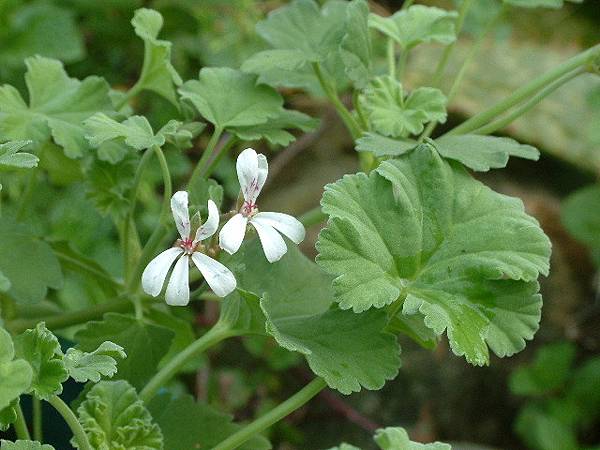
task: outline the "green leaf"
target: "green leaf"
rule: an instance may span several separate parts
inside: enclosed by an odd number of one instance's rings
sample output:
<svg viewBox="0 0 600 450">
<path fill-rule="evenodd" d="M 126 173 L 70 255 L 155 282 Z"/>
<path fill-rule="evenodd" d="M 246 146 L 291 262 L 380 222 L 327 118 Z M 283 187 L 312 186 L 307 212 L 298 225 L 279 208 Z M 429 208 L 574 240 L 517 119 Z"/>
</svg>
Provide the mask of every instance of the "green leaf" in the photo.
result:
<svg viewBox="0 0 600 450">
<path fill-rule="evenodd" d="M 15 408 L 19 401 L 19 398 L 17 398 L 8 406 L 3 409 L 0 409 L 0 431 L 5 431 L 9 429 L 9 428 L 17 419 L 16 409 Z"/>
<path fill-rule="evenodd" d="M 84 352 L 92 352 L 96 349 L 105 341 L 110 341 L 122 347 L 128 358 L 119 361 L 117 365 L 118 369 L 115 378 L 126 380 L 138 389 L 142 388 L 145 384 L 156 372 L 159 363 L 163 357 L 169 350 L 174 334 L 171 330 L 161 326 L 145 323 L 129 316 L 115 313 L 106 313 L 102 321 L 88 322 L 85 327 L 76 333 L 74 339 L 77 344 L 75 348 Z"/>
<path fill-rule="evenodd" d="M 405 137 L 410 134 L 417 134 L 423 131 L 424 124 L 431 121 L 445 122 L 447 116 L 446 109 L 446 98 L 439 89 L 425 87 L 417 88 L 405 97 L 402 84 L 391 76 L 380 76 L 371 81 L 365 90 L 359 101 L 360 101 L 373 128 L 377 132 L 384 135 L 394 137 Z"/>
<path fill-rule="evenodd" d="M 406 139 L 395 139 L 383 136 L 376 133 L 366 132 L 356 142 L 356 150 L 361 151 L 372 152 L 376 157 L 399 156 L 413 149 L 418 145 L 417 141 Z"/>
<path fill-rule="evenodd" d="M 39 159 L 37 156 L 28 153 L 20 152 L 20 150 L 30 144 L 32 141 L 12 141 L 0 144 L 0 167 L 5 166 L 20 168 L 32 168 L 37 166 Z"/>
<path fill-rule="evenodd" d="M 29 389 L 32 379 L 32 370 L 28 363 L 21 359 L 14 360 L 15 353 L 13 343 L 10 334 L 2 328 L 0 328 L 0 379 L 3 381 L 0 384 L 0 411 L 10 407 L 12 402 Z"/>
<path fill-rule="evenodd" d="M 370 33 L 368 24 L 369 10 L 368 3 L 364 0 L 354 0 L 349 3 L 347 10 L 346 27 L 346 33 L 342 40 L 340 51 L 341 58 L 345 66 L 346 73 L 357 89 L 361 89 L 365 88 L 371 77 L 373 72 L 372 63 L 372 49 Z"/>
<path fill-rule="evenodd" d="M 86 137 L 92 147 L 99 147 L 103 144 L 113 140 L 121 140 L 129 146 L 137 150 L 147 149 L 153 146 L 157 146 L 161 147 L 165 142 L 164 136 L 160 135 L 155 136 L 151 126 L 145 117 L 141 116 L 132 116 L 120 123 L 102 113 L 97 113 L 83 122 L 86 129 Z"/>
<path fill-rule="evenodd" d="M 275 118 L 280 115 L 284 99 L 270 86 L 256 84 L 256 76 L 248 74 L 229 68 L 203 68 L 199 74 L 199 79 L 185 82 L 179 90 L 182 99 L 190 101 L 203 117 L 217 127 L 223 129 L 236 126 L 252 126 L 264 123 L 269 119 Z"/>
<path fill-rule="evenodd" d="M 52 137 L 55 142 L 64 149 L 66 155 L 71 158 L 82 157 L 90 148 L 85 136 L 82 122 L 96 112 L 110 113 L 114 109 L 108 95 L 109 85 L 101 78 L 92 76 L 81 81 L 68 77 L 61 62 L 37 56 L 25 60 L 27 68 L 25 79 L 29 93 L 29 106 L 25 103 L 18 91 L 10 85 L 0 86 L 0 139 L 11 140 L 31 139 L 36 144 L 44 143 Z"/>
<path fill-rule="evenodd" d="M 89 381 L 98 382 L 102 376 L 111 377 L 117 372 L 117 358 L 122 359 L 127 357 L 122 347 L 109 341 L 104 341 L 97 349 L 92 352 L 84 352 L 75 348 L 69 348 L 64 357 L 64 363 L 69 375 L 76 381 L 82 383 Z"/>
<path fill-rule="evenodd" d="M 0 249 L 0 270 L 10 282 L 8 293 L 17 303 L 30 304 L 40 302 L 45 298 L 48 288 L 58 289 L 62 287 L 63 281 L 60 265 L 50 246 L 35 236 L 23 225 L 11 222 L 7 219 L 0 219 Z"/>
<path fill-rule="evenodd" d="M 441 155 L 445 157 L 460 161 L 464 165 L 476 171 L 487 171 L 493 168 L 504 168 L 508 162 L 509 156 L 515 156 L 536 161 L 539 159 L 539 151 L 534 147 L 527 145 L 523 145 L 512 139 L 503 137 L 471 135 L 460 135 L 456 136 L 445 136 L 440 138 L 435 141 L 435 146 Z"/>
<path fill-rule="evenodd" d="M 513 393 L 519 395 L 526 395 L 537 396 L 549 393 L 564 386 L 567 380 L 570 375 L 572 366 L 576 355 L 576 350 L 573 344 L 564 342 L 545 346 L 538 350 L 532 363 L 526 366 L 517 368 L 511 375 L 509 382 L 510 388 Z"/>
<path fill-rule="evenodd" d="M 223 187 L 213 179 L 198 178 L 197 180 L 193 180 L 188 189 L 189 193 L 190 212 L 199 212 L 202 217 L 206 218 L 208 215 L 208 208 L 207 204 L 209 199 L 214 201 L 218 208 L 221 206 L 223 199 Z"/>
<path fill-rule="evenodd" d="M 14 339 L 16 355 L 28 362 L 33 370 L 33 375 L 29 391 L 33 391 L 37 397 L 45 400 L 49 399 L 52 395 L 59 395 L 62 391 L 62 383 L 67 380 L 68 374 L 63 361 L 63 355 L 57 337 L 46 328 L 44 322 L 39 322 L 35 329 L 29 329 Z"/>
<path fill-rule="evenodd" d="M 129 190 L 132 185 L 138 161 L 137 155 L 130 154 L 118 164 L 112 164 L 108 162 L 98 161 L 94 161 L 89 170 L 87 176 L 88 196 L 93 202 L 96 208 L 104 215 L 110 214 L 118 219 L 123 219 L 128 211 L 129 205 Z"/>
<path fill-rule="evenodd" d="M 550 243 L 535 219 L 525 213 L 521 201 L 496 193 L 474 179 L 459 165 L 445 162 L 430 145 L 425 144 L 396 160 L 384 162 L 368 176 L 362 173 L 347 176 L 335 183 L 326 186 L 321 205 L 330 218 L 317 243 L 319 265 L 337 277 L 333 282 L 336 298 L 341 308 L 361 312 L 373 307 L 381 308 L 398 300 L 403 302 L 403 314 L 423 316 L 424 324 L 439 335 L 446 329 L 452 350 L 474 364 L 481 365 L 489 361 L 488 346 L 499 356 L 509 356 L 521 350 L 537 329 L 540 316 L 541 301 L 536 280 L 540 273 L 548 274 Z"/>
<path fill-rule="evenodd" d="M 285 130 L 288 129 L 298 129 L 304 132 L 308 132 L 312 131 L 317 127 L 319 120 L 298 111 L 282 109 L 278 115 L 264 123 L 251 126 L 245 126 L 233 127 L 229 130 L 236 135 L 240 140 L 249 141 L 253 141 L 261 139 L 265 139 L 274 145 L 286 146 L 295 140 L 295 136 Z"/>
<path fill-rule="evenodd" d="M 178 86 L 182 84 L 181 78 L 171 63 L 171 42 L 158 39 L 158 35 L 163 25 L 163 18 L 159 12 L 151 9 L 142 8 L 135 11 L 134 17 L 131 22 L 134 27 L 135 32 L 144 42 L 144 61 L 141 74 L 135 86 L 139 89 L 144 89 L 152 91 L 163 97 L 178 107 L 177 98 L 174 85 Z"/>
<path fill-rule="evenodd" d="M 600 185 L 595 184 L 583 188 L 569 195 L 561 206 L 561 220 L 569 232 L 578 240 L 594 249 L 600 248 Z"/>
<path fill-rule="evenodd" d="M 77 409 L 79 420 L 87 435 L 93 449 L 126 449 L 163 450 L 163 437 L 160 429 L 138 396 L 134 388 L 125 381 L 102 381 L 92 387 L 86 395 L 85 399 Z"/>
<path fill-rule="evenodd" d="M 201 122 L 193 122 L 183 123 L 176 120 L 171 120 L 158 131 L 157 136 L 163 136 L 166 142 L 171 144 L 182 150 L 183 150 L 193 147 L 192 139 L 200 135 L 207 125 Z"/>
<path fill-rule="evenodd" d="M 260 305 L 260 298 L 252 293 L 241 289 L 238 289 L 223 299 L 220 312 L 220 322 L 226 323 L 230 329 L 239 331 L 242 334 L 247 335 L 251 334 L 258 335 L 265 335 L 265 317 Z"/>
<path fill-rule="evenodd" d="M 539 7 L 557 9 L 562 8 L 564 4 L 564 0 L 502 0 L 507 4 L 514 6 L 526 8 L 537 8 Z M 566 0 L 575 3 L 582 3 L 584 0 Z"/>
<path fill-rule="evenodd" d="M 439 442 L 427 444 L 423 444 L 411 441 L 406 430 L 400 427 L 387 427 L 376 431 L 374 439 L 381 450 L 451 450 L 451 445 Z"/>
<path fill-rule="evenodd" d="M 360 315 L 330 307 L 334 301 L 330 278 L 294 246 L 290 247 L 280 262 L 271 266 L 262 255 L 258 243 L 256 239 L 250 244 L 246 245 L 226 262 L 236 276 L 238 287 L 262 296 L 261 307 L 267 320 L 266 329 L 283 348 L 303 354 L 314 372 L 325 379 L 329 386 L 345 394 L 358 391 L 363 387 L 373 390 L 381 388 L 387 380 L 395 377 L 400 366 L 399 347 L 394 336 L 382 331 L 386 324 L 386 317 L 383 312 L 374 310 Z"/>
<path fill-rule="evenodd" d="M 241 426 L 233 423 L 230 415 L 221 412 L 202 402 L 197 402 L 191 395 L 185 395 L 178 397 L 172 397 L 168 392 L 155 397 L 150 403 L 148 407 L 163 433 L 165 449 L 207 449 L 212 448 L 232 434 L 239 430 Z M 270 444 L 264 437 L 257 435 L 238 448 L 242 450 L 267 450 L 271 448 Z"/>
<path fill-rule="evenodd" d="M 600 357 L 595 357 L 589 359 L 576 369 L 568 383 L 566 390 L 565 397 L 569 402 L 575 405 L 578 417 L 578 423 L 581 428 L 586 428 L 594 425 L 600 416 Z"/>
<path fill-rule="evenodd" d="M 577 439 L 574 431 L 569 427 L 556 418 L 548 415 L 534 406 L 528 406 L 521 411 L 518 416 L 515 423 L 515 428 L 517 433 L 530 449 L 535 450 L 553 450 L 557 449 L 566 450 L 578 450 Z"/>
<path fill-rule="evenodd" d="M 1 440 L 0 445 L 0 450 L 54 450 L 53 446 L 46 444 L 42 444 L 37 441 L 19 440 L 12 442 L 5 440 Z"/>
<path fill-rule="evenodd" d="M 403 9 L 388 17 L 384 17 L 374 14 L 369 15 L 369 25 L 391 38 L 399 44 L 403 50 L 407 50 L 421 43 L 428 42 L 437 42 L 443 44 L 450 44 L 456 39 L 455 26 L 455 21 L 458 15 L 455 11 L 447 11 L 439 8 L 420 5 L 413 5 L 407 9 Z"/>
<path fill-rule="evenodd" d="M 0 292 L 6 292 L 10 289 L 11 285 L 10 281 L 0 270 Z"/>
</svg>

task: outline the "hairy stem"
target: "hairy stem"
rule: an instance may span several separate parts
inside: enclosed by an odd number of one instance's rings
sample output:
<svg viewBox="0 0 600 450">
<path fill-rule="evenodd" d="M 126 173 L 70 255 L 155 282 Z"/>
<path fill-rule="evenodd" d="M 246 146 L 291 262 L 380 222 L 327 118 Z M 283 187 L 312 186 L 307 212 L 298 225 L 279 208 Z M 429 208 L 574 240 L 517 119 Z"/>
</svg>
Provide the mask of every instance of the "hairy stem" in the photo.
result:
<svg viewBox="0 0 600 450">
<path fill-rule="evenodd" d="M 170 202 L 172 195 L 172 184 L 171 177 L 167 162 L 163 152 L 158 146 L 154 146 L 153 150 L 158 158 L 163 179 L 164 190 L 163 195 L 163 201 L 158 223 L 143 249 L 136 266 L 128 283 L 128 288 L 129 292 L 135 292 L 140 282 L 140 278 L 146 263 L 164 236 L 164 228 L 170 213 Z"/>
<path fill-rule="evenodd" d="M 42 407 L 41 400 L 34 396 L 32 397 L 33 413 L 33 435 L 35 441 L 42 442 L 43 438 L 42 423 L 43 425 Z"/>
<path fill-rule="evenodd" d="M 562 86 L 571 80 L 586 72 L 585 68 L 582 67 L 560 78 L 542 90 L 528 101 L 516 108 L 508 114 L 473 131 L 474 134 L 479 134 L 483 135 L 490 134 L 505 127 L 521 116 L 529 111 L 542 101 L 542 100 Z"/>
<path fill-rule="evenodd" d="M 396 64 L 395 43 L 392 38 L 388 38 L 387 43 L 387 52 L 388 72 L 390 77 L 395 78 L 396 76 Z"/>
<path fill-rule="evenodd" d="M 584 51 L 564 62 L 552 70 L 536 78 L 527 84 L 518 89 L 510 96 L 488 109 L 476 115 L 450 131 L 446 135 L 466 134 L 483 126 L 514 106 L 519 104 L 537 93 L 542 89 L 568 73 L 580 67 L 585 66 L 600 55 L 600 44 L 599 44 Z"/>
<path fill-rule="evenodd" d="M 17 417 L 16 421 L 13 425 L 18 439 L 27 440 L 31 440 L 30 436 L 26 421 L 20 403 L 17 402 L 15 409 Z"/>
<path fill-rule="evenodd" d="M 92 448 L 85 432 L 74 413 L 64 401 L 55 395 L 48 399 L 48 403 L 50 403 L 63 418 L 71 430 L 78 445 L 79 450 L 92 450 Z"/>
<path fill-rule="evenodd" d="M 212 135 L 198 163 L 194 169 L 188 185 L 193 185 L 197 182 L 199 178 L 204 177 L 208 168 L 208 164 L 216 148 L 216 146 L 224 130 L 219 127 L 215 127 Z"/>
<path fill-rule="evenodd" d="M 202 353 L 209 348 L 229 337 L 239 334 L 233 331 L 226 325 L 221 322 L 219 322 L 202 336 L 187 347 L 171 359 L 163 368 L 159 370 L 140 392 L 140 398 L 146 403 L 150 401 L 161 387 L 173 378 L 190 359 Z"/>
<path fill-rule="evenodd" d="M 327 386 L 326 382 L 321 378 L 316 378 L 295 394 L 279 405 L 256 420 L 245 426 L 214 447 L 212 450 L 232 450 L 238 447 L 256 435 L 282 419 L 305 404 Z"/>
</svg>

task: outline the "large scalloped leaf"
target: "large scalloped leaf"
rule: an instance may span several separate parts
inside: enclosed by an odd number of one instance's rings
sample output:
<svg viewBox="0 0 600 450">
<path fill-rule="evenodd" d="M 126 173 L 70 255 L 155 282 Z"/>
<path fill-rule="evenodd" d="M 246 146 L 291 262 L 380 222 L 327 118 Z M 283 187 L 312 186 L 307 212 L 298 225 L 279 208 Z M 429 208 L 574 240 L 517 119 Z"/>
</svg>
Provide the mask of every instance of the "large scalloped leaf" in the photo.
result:
<svg viewBox="0 0 600 450">
<path fill-rule="evenodd" d="M 333 284 L 340 307 L 360 312 L 373 307 L 380 308 L 396 301 L 403 302 L 403 314 L 422 314 L 426 325 L 439 335 L 446 330 L 454 352 L 474 364 L 482 365 L 489 361 L 488 346 L 499 356 L 511 355 L 524 347 L 524 340 L 532 337 L 538 326 L 541 304 L 536 278 L 541 274 L 548 274 L 550 243 L 535 219 L 524 213 L 522 201 L 496 193 L 471 177 L 459 164 L 445 162 L 430 145 L 424 144 L 398 159 L 384 162 L 368 176 L 362 173 L 347 176 L 326 188 L 322 201 L 323 210 L 331 217 L 317 243 L 319 265 L 337 277 Z"/>
<path fill-rule="evenodd" d="M 163 450 L 163 438 L 160 428 L 154 421 L 133 387 L 123 380 L 117 381 L 102 381 L 91 388 L 87 393 L 84 400 L 77 409 L 79 421 L 86 433 L 93 449 L 130 449 Z M 74 446 L 78 442 L 72 442 Z"/>
<path fill-rule="evenodd" d="M 286 255 L 277 264 L 269 264 L 262 255 L 258 241 L 254 240 L 228 259 L 229 267 L 235 272 L 239 287 L 262 296 L 261 307 L 267 320 L 266 329 L 283 348 L 302 353 L 306 358 L 312 370 L 327 381 L 328 385 L 345 394 L 361 390 L 361 386 L 370 389 L 380 389 L 387 380 L 395 377 L 400 366 L 399 349 L 395 336 L 383 331 L 386 324 L 386 315 L 381 311 L 370 311 L 364 314 L 355 314 L 350 311 L 342 311 L 332 306 L 333 298 L 331 279 L 309 260 L 294 246 L 290 246 Z"/>
<path fill-rule="evenodd" d="M 62 393 L 62 383 L 67 380 L 68 374 L 63 361 L 63 355 L 57 338 L 45 326 L 44 322 L 39 322 L 35 329 L 29 329 L 14 339 L 15 348 L 15 352 L 18 357 L 28 362 L 33 370 L 33 376 L 31 382 L 30 391 L 34 392 L 37 397 L 47 400 L 50 396 Z"/>
<path fill-rule="evenodd" d="M 82 81 L 68 77 L 60 61 L 37 56 L 24 60 L 27 67 L 25 78 L 29 94 L 29 106 L 25 102 L 19 92 L 11 85 L 0 86 L 0 140 L 16 140 L 29 139 L 38 144 L 44 143 L 51 138 L 64 149 L 66 155 L 71 158 L 81 157 L 90 148 L 81 122 L 97 112 L 111 113 L 114 109 L 108 95 L 109 87 L 105 80 L 91 75 Z"/>
</svg>

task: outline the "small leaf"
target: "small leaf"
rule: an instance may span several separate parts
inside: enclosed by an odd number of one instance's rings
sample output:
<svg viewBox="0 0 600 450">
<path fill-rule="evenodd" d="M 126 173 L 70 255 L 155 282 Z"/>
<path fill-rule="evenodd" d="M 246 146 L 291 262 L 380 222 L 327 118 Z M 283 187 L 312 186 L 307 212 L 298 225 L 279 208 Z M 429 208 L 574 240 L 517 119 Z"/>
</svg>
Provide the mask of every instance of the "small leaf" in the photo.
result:
<svg viewBox="0 0 600 450">
<path fill-rule="evenodd" d="M 372 152 L 376 157 L 399 156 L 413 149 L 418 145 L 417 141 L 406 139 L 396 139 L 390 138 L 374 133 L 367 132 L 363 134 L 363 136 L 356 141 L 356 150 L 361 151 Z"/>
<path fill-rule="evenodd" d="M 44 143 L 52 137 L 55 142 L 64 149 L 66 155 L 71 158 L 81 158 L 90 148 L 81 122 L 97 112 L 112 113 L 113 107 L 108 94 L 109 90 L 108 84 L 101 78 L 92 76 L 81 81 L 68 77 L 60 61 L 37 56 L 24 60 L 27 67 L 25 78 L 29 93 L 29 106 L 25 103 L 18 91 L 13 86 L 5 85 L 0 87 L 0 139 L 9 140 L 17 140 L 30 139 L 37 145 Z"/>
<path fill-rule="evenodd" d="M 17 302 L 23 304 L 31 304 L 40 302 L 44 299 L 49 288 L 58 289 L 62 287 L 63 277 L 59 263 L 50 246 L 29 231 L 26 226 L 12 222 L 5 218 L 0 220 L 0 249 L 0 270 L 6 279 L 10 280 L 10 287 L 6 293 Z M 18 258 L 13 257 L 18 254 Z"/>
<path fill-rule="evenodd" d="M 323 210 L 330 218 L 317 243 L 319 265 L 337 277 L 333 283 L 337 300 L 342 308 L 361 312 L 373 307 L 380 308 L 404 297 L 402 314 L 422 316 L 426 326 L 439 335 L 446 330 L 453 350 L 457 355 L 464 355 L 469 362 L 479 365 L 489 362 L 488 346 L 499 356 L 507 356 L 521 350 L 537 329 L 540 316 L 541 301 L 536 280 L 539 274 L 548 274 L 550 243 L 535 219 L 525 214 L 521 201 L 494 192 L 473 178 L 459 165 L 446 163 L 427 143 L 393 161 L 385 161 L 368 176 L 364 174 L 349 175 L 326 187 L 322 202 Z"/>
<path fill-rule="evenodd" d="M 277 116 L 262 124 L 252 126 L 234 127 L 229 130 L 240 139 L 246 141 L 253 141 L 261 139 L 265 139 L 274 145 L 286 146 L 295 140 L 295 137 L 285 129 L 298 129 L 304 132 L 309 132 L 314 130 L 320 121 L 298 111 L 282 109 Z"/>
<path fill-rule="evenodd" d="M 414 5 L 406 9 L 400 10 L 390 17 L 382 17 L 372 13 L 369 18 L 369 25 L 396 41 L 403 50 L 407 50 L 421 43 L 428 42 L 437 42 L 443 44 L 450 44 L 456 39 L 455 26 L 455 21 L 458 15 L 455 11 L 447 11 L 439 8 L 420 5 Z"/>
<path fill-rule="evenodd" d="M 26 361 L 21 359 L 14 360 L 15 353 L 13 343 L 10 334 L 2 328 L 0 328 L 0 378 L 2 381 L 0 384 L 0 411 L 10 408 L 12 403 L 30 388 L 32 379 L 32 369 Z M 7 411 L 3 414 L 9 415 L 11 411 Z"/>
<path fill-rule="evenodd" d="M 7 441 L 5 440 L 1 440 L 0 445 L 0 450 L 54 450 L 53 446 L 46 444 L 42 444 L 36 441 L 22 440 L 18 440 L 14 442 Z"/>
<path fill-rule="evenodd" d="M 83 122 L 86 129 L 86 137 L 93 147 L 99 147 L 103 144 L 110 141 L 119 139 L 129 146 L 137 150 L 147 149 L 153 146 L 162 146 L 165 142 L 164 136 L 160 135 L 155 136 L 151 126 L 145 117 L 141 116 L 131 116 L 121 123 L 114 120 L 102 113 L 97 113 Z"/>
<path fill-rule="evenodd" d="M 114 313 L 106 313 L 102 321 L 92 321 L 87 323 L 85 327 L 76 333 L 74 339 L 77 344 L 75 348 L 84 352 L 93 352 L 105 341 L 111 341 L 124 349 L 127 358 L 119 361 L 117 365 L 118 369 L 115 377 L 119 379 L 125 379 L 139 389 L 155 374 L 159 363 L 163 357 L 168 351 L 174 335 L 172 331 L 164 327 L 145 323 L 126 315 Z"/>
<path fill-rule="evenodd" d="M 405 137 L 410 134 L 417 134 L 423 131 L 424 124 L 431 121 L 435 121 L 443 123 L 446 119 L 446 98 L 439 89 L 425 87 L 417 88 L 405 97 L 401 83 L 389 76 L 380 76 L 370 82 L 360 100 L 367 114 L 368 119 L 375 131 L 384 135 L 394 137 Z"/>
<path fill-rule="evenodd" d="M 79 421 L 86 433 L 93 449 L 130 449 L 163 450 L 163 438 L 160 428 L 154 421 L 133 387 L 123 380 L 117 381 L 102 381 L 92 387 L 87 393 L 84 400 L 77 409 Z M 76 446 L 76 442 L 71 442 Z"/>
<path fill-rule="evenodd" d="M 152 91 L 163 97 L 178 107 L 177 98 L 174 85 L 178 86 L 182 84 L 181 78 L 171 63 L 171 42 L 158 39 L 158 35 L 163 25 L 163 18 L 159 12 L 151 9 L 142 8 L 135 11 L 134 17 L 131 21 L 136 33 L 144 42 L 145 53 L 143 67 L 137 85 L 139 89 L 144 89 Z"/>
<path fill-rule="evenodd" d="M 17 356 L 27 361 L 33 370 L 33 375 L 30 390 L 34 392 L 36 396 L 47 401 L 52 395 L 59 395 L 62 391 L 62 383 L 67 380 L 68 374 L 63 361 L 63 355 L 57 337 L 46 328 L 44 322 L 39 322 L 35 329 L 30 329 L 15 338 L 14 342 Z"/>
<path fill-rule="evenodd" d="M 515 423 L 515 429 L 517 433 L 528 447 L 534 450 L 552 450 L 556 449 L 567 450 L 577 450 L 580 448 L 577 444 L 577 438 L 574 430 L 570 427 L 554 417 L 545 413 L 532 404 L 520 411 Z"/>
<path fill-rule="evenodd" d="M 192 139 L 200 135 L 207 125 L 201 122 L 193 122 L 183 123 L 176 120 L 171 120 L 158 131 L 157 136 L 163 136 L 166 142 L 174 145 L 179 149 L 183 150 L 193 147 Z"/>
<path fill-rule="evenodd" d="M 168 392 L 155 397 L 150 403 L 148 408 L 161 429 L 164 436 L 164 449 L 208 449 L 214 447 L 229 436 L 239 430 L 241 426 L 233 423 L 230 415 L 221 412 L 202 402 L 195 401 L 191 395 L 172 397 Z M 267 450 L 271 448 L 269 443 L 263 436 L 257 435 L 238 448 L 242 450 Z"/>
<path fill-rule="evenodd" d="M 64 359 L 64 363 L 69 375 L 76 381 L 82 383 L 89 381 L 98 382 L 102 376 L 111 377 L 117 372 L 117 363 L 116 358 L 125 359 L 126 355 L 122 347 L 109 341 L 104 341 L 97 349 L 92 352 L 84 352 L 75 348 L 69 348 L 66 353 Z"/>
<path fill-rule="evenodd" d="M 381 450 L 451 450 L 451 446 L 448 444 L 437 442 L 426 444 L 419 443 L 411 441 L 406 430 L 400 427 L 387 427 L 376 431 L 374 439 Z"/>
<path fill-rule="evenodd" d="M 199 80 L 188 81 L 179 89 L 182 99 L 190 101 L 204 118 L 219 128 L 224 129 L 236 126 L 252 126 L 264 123 L 280 114 L 283 101 L 282 97 L 270 86 L 256 84 L 256 76 L 228 68 L 203 68 L 199 74 Z"/>
<path fill-rule="evenodd" d="M 32 168 L 37 166 L 40 159 L 36 156 L 28 153 L 20 152 L 20 150 L 30 144 L 33 141 L 11 141 L 6 143 L 0 144 L 0 166 L 6 166 L 20 168 Z"/>
<path fill-rule="evenodd" d="M 369 10 L 368 3 L 364 0 L 354 0 L 349 3 L 347 10 L 346 25 L 346 33 L 341 42 L 340 54 L 346 68 L 346 73 L 357 89 L 362 89 L 366 86 L 370 79 L 373 71 L 372 64 L 372 49 L 370 33 L 368 24 Z"/>
<path fill-rule="evenodd" d="M 457 136 L 445 136 L 440 138 L 435 141 L 436 148 L 442 156 L 460 161 L 464 165 L 476 171 L 487 171 L 491 168 L 504 168 L 508 162 L 509 156 L 516 156 L 535 161 L 539 159 L 539 151 L 534 147 L 527 145 L 523 145 L 512 139 L 503 137 L 471 135 L 459 135 Z"/>
<path fill-rule="evenodd" d="M 0 431 L 5 431 L 9 429 L 9 428 L 17 419 L 16 409 L 15 408 L 19 401 L 19 398 L 17 398 L 8 406 L 3 409 L 0 409 Z"/>
</svg>

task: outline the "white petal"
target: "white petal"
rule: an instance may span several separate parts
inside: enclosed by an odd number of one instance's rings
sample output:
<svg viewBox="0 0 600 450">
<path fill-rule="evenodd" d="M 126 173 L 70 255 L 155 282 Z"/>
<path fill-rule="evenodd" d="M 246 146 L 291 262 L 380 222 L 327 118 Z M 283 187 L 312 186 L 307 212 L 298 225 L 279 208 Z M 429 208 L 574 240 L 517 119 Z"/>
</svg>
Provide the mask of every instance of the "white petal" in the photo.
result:
<svg viewBox="0 0 600 450">
<path fill-rule="evenodd" d="M 173 247 L 166 250 L 155 257 L 146 267 L 142 275 L 142 285 L 144 292 L 154 297 L 158 296 L 162 289 L 166 277 L 170 268 L 175 260 L 184 251 L 180 248 Z"/>
<path fill-rule="evenodd" d="M 200 226 L 197 231 L 194 242 L 195 243 L 206 239 L 214 234 L 218 228 L 219 222 L 219 211 L 216 205 L 213 200 L 208 199 L 208 217 L 205 223 Z"/>
<path fill-rule="evenodd" d="M 185 191 L 178 191 L 171 197 L 171 210 L 178 230 L 182 239 L 187 240 L 190 236 L 190 223 L 188 207 L 188 193 Z"/>
<path fill-rule="evenodd" d="M 254 220 L 254 218 L 249 221 L 254 227 L 258 233 L 266 258 L 271 263 L 278 261 L 287 251 L 287 247 L 285 242 L 279 233 L 271 226 Z"/>
<path fill-rule="evenodd" d="M 245 235 L 248 219 L 239 213 L 233 217 L 224 225 L 219 234 L 219 246 L 224 250 L 230 254 L 233 254 L 239 250 Z"/>
<path fill-rule="evenodd" d="M 188 304 L 190 295 L 189 282 L 189 255 L 184 255 L 177 261 L 171 274 L 165 295 L 166 304 L 174 306 L 184 306 Z"/>
<path fill-rule="evenodd" d="M 225 297 L 236 288 L 236 280 L 232 272 L 225 266 L 219 262 L 199 252 L 195 252 L 191 255 L 193 261 L 204 277 L 206 281 L 215 294 L 221 297 Z"/>
<path fill-rule="evenodd" d="M 250 203 L 254 204 L 265 183 L 268 172 L 268 164 L 265 156 L 261 154 L 257 154 L 251 147 L 241 152 L 237 159 L 236 166 L 238 177 L 240 184 L 241 190 L 245 200 Z"/>
<path fill-rule="evenodd" d="M 274 228 L 286 236 L 295 243 L 298 244 L 304 240 L 305 236 L 305 229 L 301 222 L 292 216 L 286 214 L 273 212 L 260 212 L 253 217 L 252 221 L 256 221 L 262 224 L 268 225 Z"/>
</svg>

